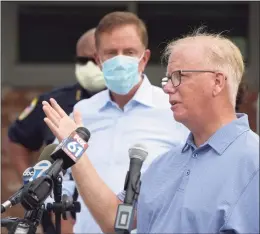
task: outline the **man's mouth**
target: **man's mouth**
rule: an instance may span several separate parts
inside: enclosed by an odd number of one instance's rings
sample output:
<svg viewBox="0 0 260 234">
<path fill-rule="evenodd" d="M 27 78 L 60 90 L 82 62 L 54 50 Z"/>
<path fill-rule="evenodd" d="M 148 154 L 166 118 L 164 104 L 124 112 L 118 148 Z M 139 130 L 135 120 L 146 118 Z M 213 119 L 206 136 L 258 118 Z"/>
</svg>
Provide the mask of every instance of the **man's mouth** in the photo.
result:
<svg viewBox="0 0 260 234">
<path fill-rule="evenodd" d="M 181 102 L 175 101 L 170 101 L 170 104 L 173 106 L 180 103 Z"/>
</svg>

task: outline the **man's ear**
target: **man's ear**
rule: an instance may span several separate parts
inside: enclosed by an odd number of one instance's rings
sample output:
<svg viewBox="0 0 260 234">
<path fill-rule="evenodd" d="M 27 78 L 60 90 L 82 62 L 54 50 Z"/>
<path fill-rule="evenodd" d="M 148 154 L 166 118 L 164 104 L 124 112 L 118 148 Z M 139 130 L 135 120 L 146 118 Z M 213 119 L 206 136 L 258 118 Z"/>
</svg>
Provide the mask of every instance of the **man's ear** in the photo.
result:
<svg viewBox="0 0 260 234">
<path fill-rule="evenodd" d="M 97 53 L 94 53 L 94 58 L 97 65 L 98 65 L 101 70 L 102 68 L 101 62 Z"/>
<path fill-rule="evenodd" d="M 220 73 L 216 73 L 216 76 L 214 81 L 215 81 L 213 92 L 213 96 L 217 96 L 225 87 L 227 78 L 226 78 L 224 74 Z"/>
<path fill-rule="evenodd" d="M 145 68 L 147 65 L 151 55 L 151 51 L 148 49 L 145 50 L 145 51 L 142 59 L 139 66 L 141 72 L 144 72 Z"/>
</svg>

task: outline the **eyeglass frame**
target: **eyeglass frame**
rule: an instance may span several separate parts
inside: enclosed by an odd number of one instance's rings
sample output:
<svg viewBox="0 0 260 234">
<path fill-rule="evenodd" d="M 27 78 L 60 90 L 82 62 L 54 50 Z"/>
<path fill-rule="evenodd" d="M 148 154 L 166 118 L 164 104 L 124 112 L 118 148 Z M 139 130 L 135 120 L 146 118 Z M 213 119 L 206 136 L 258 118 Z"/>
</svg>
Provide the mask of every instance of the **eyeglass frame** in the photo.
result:
<svg viewBox="0 0 260 234">
<path fill-rule="evenodd" d="M 224 74 L 223 73 L 216 70 L 176 70 L 172 72 L 170 76 L 169 75 L 165 77 L 165 78 L 169 79 L 167 81 L 167 83 L 170 79 L 174 88 L 175 86 L 175 88 L 179 86 L 181 83 L 181 74 L 184 72 L 205 72 L 217 74 L 215 73 L 220 73 Z M 180 79 L 179 78 L 179 83 L 178 85 L 174 85 L 172 78 L 173 74 L 175 73 L 178 72 Z M 225 80 L 227 80 L 227 78 L 225 75 Z"/>
</svg>

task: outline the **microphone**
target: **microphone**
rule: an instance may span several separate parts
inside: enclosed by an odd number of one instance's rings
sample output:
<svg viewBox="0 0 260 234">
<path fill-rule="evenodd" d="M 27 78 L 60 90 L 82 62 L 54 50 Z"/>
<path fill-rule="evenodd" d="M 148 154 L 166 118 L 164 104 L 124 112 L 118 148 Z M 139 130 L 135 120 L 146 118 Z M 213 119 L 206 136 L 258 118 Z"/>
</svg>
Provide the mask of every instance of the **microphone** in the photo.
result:
<svg viewBox="0 0 260 234">
<path fill-rule="evenodd" d="M 83 127 L 79 127 L 74 131 L 70 134 L 70 136 L 62 141 L 51 155 L 52 160 L 56 160 L 52 166 L 53 173 L 56 174 L 56 172 L 54 168 L 55 163 L 59 165 L 60 166 L 56 166 L 65 170 L 72 166 L 76 163 L 86 150 L 88 148 L 88 144 L 87 143 L 90 137 L 90 133 L 87 129 Z M 57 170 L 59 170 L 58 167 Z"/>
<path fill-rule="evenodd" d="M 34 167 L 30 167 L 25 170 L 23 174 L 23 181 L 24 185 L 14 194 L 6 201 L 2 204 L 1 205 L 1 213 L 5 212 L 6 209 L 17 204 L 21 201 L 21 195 L 24 189 L 28 187 L 32 181 L 42 176 L 47 170 L 51 165 L 51 162 L 49 162 L 48 158 L 51 153 L 55 148 L 54 146 L 50 147 L 46 146 L 43 150 L 40 156 L 38 161 L 39 161 Z"/>
<path fill-rule="evenodd" d="M 136 193 L 137 186 L 140 180 L 141 173 L 141 169 L 143 162 L 146 158 L 148 154 L 146 147 L 140 144 L 137 144 L 130 148 L 129 151 L 130 165 L 124 189 L 126 192 L 124 203 L 127 204 L 132 205 L 134 200 L 134 197 Z"/>
<path fill-rule="evenodd" d="M 47 160 L 43 160 L 39 162 L 33 167 L 30 167 L 25 170 L 23 174 L 23 181 L 24 185 L 28 183 L 45 174 L 45 171 L 51 166 L 51 162 Z"/>
<path fill-rule="evenodd" d="M 51 161 L 55 160 L 45 173 L 45 176 L 38 178 L 31 183 L 30 186 L 23 190 L 22 194 L 21 203 L 24 208 L 28 210 L 32 210 L 39 206 L 43 202 L 44 202 L 51 193 L 53 186 L 53 180 L 56 180 L 60 172 L 67 169 L 76 163 L 76 162 L 82 155 L 88 147 L 87 143 L 90 137 L 90 133 L 85 127 L 80 127 L 71 133 L 69 137 L 63 140 L 49 156 L 49 160 Z"/>
<path fill-rule="evenodd" d="M 1 227 L 7 227 L 5 228 L 9 229 L 17 222 L 18 218 L 6 217 L 8 218 L 5 218 L 1 219 Z"/>
<path fill-rule="evenodd" d="M 116 232 L 130 233 L 132 229 L 133 220 L 135 211 L 134 208 L 135 202 L 139 194 L 141 183 L 140 179 L 141 173 L 141 169 L 142 165 L 148 154 L 146 147 L 140 144 L 137 144 L 132 147 L 129 150 L 130 163 L 129 170 L 127 173 L 124 187 L 125 193 L 124 204 L 119 204 L 116 218 L 114 227 Z"/>
</svg>

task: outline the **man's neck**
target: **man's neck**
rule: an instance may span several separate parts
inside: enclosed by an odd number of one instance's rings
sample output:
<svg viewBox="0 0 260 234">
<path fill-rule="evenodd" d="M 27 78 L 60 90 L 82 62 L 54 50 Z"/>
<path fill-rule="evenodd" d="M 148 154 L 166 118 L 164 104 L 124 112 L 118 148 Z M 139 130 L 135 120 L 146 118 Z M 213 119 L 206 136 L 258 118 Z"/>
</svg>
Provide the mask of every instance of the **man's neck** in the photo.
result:
<svg viewBox="0 0 260 234">
<path fill-rule="evenodd" d="M 194 123 L 194 127 L 189 126 L 189 128 L 193 134 L 194 140 L 195 145 L 198 147 L 203 144 L 216 132 L 221 128 L 226 125 L 228 124 L 237 118 L 236 115 L 235 111 L 231 109 L 231 110 L 222 111 L 221 115 L 217 113 L 213 113 L 210 115 L 205 114 L 205 121 L 202 121 L 202 119 L 200 119 L 199 123 Z"/>
<path fill-rule="evenodd" d="M 134 96 L 141 85 L 143 81 L 143 78 L 141 78 L 141 79 L 137 85 L 132 88 L 128 94 L 124 95 L 120 95 L 110 91 L 111 99 L 116 103 L 117 103 L 121 110 L 122 108 L 122 111 L 124 107 L 133 97 Z"/>
</svg>

